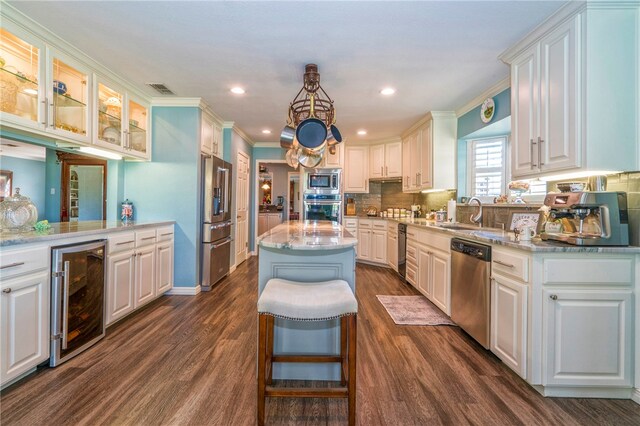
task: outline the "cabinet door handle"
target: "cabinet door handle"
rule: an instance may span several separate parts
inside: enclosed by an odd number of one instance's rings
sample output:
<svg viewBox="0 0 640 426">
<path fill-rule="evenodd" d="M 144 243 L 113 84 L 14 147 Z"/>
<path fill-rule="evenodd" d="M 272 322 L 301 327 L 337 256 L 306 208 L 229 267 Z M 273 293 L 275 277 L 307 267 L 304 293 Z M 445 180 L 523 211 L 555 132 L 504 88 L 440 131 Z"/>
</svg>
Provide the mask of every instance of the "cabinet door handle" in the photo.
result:
<svg viewBox="0 0 640 426">
<path fill-rule="evenodd" d="M 381 167 L 381 176 L 385 175 L 384 174 L 384 169 L 382 165 Z"/>
<path fill-rule="evenodd" d="M 119 242 L 115 244 L 118 245 L 122 245 L 127 244 L 134 243 L 134 242 L 132 239 L 131 241 Z"/>
<path fill-rule="evenodd" d="M 11 293 L 12 291 L 12 289 L 10 288 L 5 288 L 7 289 L 3 289 L 2 292 L 6 294 Z"/>
<path fill-rule="evenodd" d="M 157 238 L 154 236 L 150 236 L 152 237 L 146 237 L 142 238 L 142 240 L 146 240 L 153 239 Z"/>
<path fill-rule="evenodd" d="M 530 139 L 530 153 L 531 165 L 531 169 L 535 169 L 533 168 L 537 167 L 537 163 L 535 163 L 533 150 L 534 152 L 534 145 L 537 143 L 532 139 Z"/>
<path fill-rule="evenodd" d="M 0 270 L 13 267 L 21 266 L 25 264 L 25 262 L 16 262 L 6 265 L 0 266 Z"/>
<path fill-rule="evenodd" d="M 385 166 L 385 176 L 388 176 L 388 166 Z"/>
<path fill-rule="evenodd" d="M 162 233 L 161 236 L 166 236 L 174 234 L 171 232 L 167 232 L 169 233 Z"/>
<path fill-rule="evenodd" d="M 558 299 L 558 296 L 554 294 L 553 294 L 549 296 L 551 300 L 555 300 L 554 301 Z"/>
<path fill-rule="evenodd" d="M 40 122 L 46 127 L 44 128 L 48 127 L 48 122 L 47 118 L 48 116 L 47 111 L 48 99 L 46 96 L 42 102 L 44 105 L 43 117 L 44 121 Z"/>
<path fill-rule="evenodd" d="M 56 128 L 56 113 L 54 104 L 53 102 L 49 104 L 51 108 L 52 113 L 51 116 L 51 121 L 53 121 L 49 124 L 51 128 Z"/>
<path fill-rule="evenodd" d="M 506 267 L 510 268 L 514 268 L 515 266 L 513 264 L 509 264 L 501 261 L 499 260 L 495 260 L 494 258 L 493 262 Z"/>
<path fill-rule="evenodd" d="M 545 141 L 540 137 L 538 137 L 538 162 L 539 166 L 543 166 L 545 163 L 541 160 L 543 160 L 542 149 L 542 143 Z"/>
</svg>

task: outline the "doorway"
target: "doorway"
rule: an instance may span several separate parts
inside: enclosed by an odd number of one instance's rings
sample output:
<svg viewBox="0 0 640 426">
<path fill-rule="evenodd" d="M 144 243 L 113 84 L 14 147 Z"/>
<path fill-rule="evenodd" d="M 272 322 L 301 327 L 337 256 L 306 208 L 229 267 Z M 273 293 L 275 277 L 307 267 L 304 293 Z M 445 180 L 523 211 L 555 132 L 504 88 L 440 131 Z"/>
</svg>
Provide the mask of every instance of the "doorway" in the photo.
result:
<svg viewBox="0 0 640 426">
<path fill-rule="evenodd" d="M 288 220 L 293 221 L 300 220 L 301 207 L 302 203 L 301 191 L 300 182 L 300 170 L 295 172 L 288 172 L 289 192 L 288 215 Z"/>
<path fill-rule="evenodd" d="M 237 217 L 236 218 L 235 265 L 237 266 L 246 260 L 248 248 L 248 224 L 249 188 L 249 156 L 243 152 L 238 151 L 237 156 L 237 163 L 236 210 Z"/>
<path fill-rule="evenodd" d="M 60 222 L 88 221 L 95 220 L 101 221 L 106 219 L 106 201 L 107 161 L 64 152 L 56 152 L 58 159 L 61 163 L 61 179 Z"/>
</svg>

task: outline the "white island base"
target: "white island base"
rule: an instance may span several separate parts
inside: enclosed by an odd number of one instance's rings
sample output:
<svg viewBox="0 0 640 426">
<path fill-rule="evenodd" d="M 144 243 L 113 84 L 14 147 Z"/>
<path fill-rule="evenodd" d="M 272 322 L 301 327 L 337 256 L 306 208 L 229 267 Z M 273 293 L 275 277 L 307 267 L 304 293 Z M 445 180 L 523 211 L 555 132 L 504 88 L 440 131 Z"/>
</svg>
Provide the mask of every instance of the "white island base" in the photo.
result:
<svg viewBox="0 0 640 426">
<path fill-rule="evenodd" d="M 358 241 L 338 224 L 308 222 L 304 223 L 290 222 L 278 226 L 262 236 L 259 242 L 259 271 L 258 292 L 259 296 L 270 278 L 278 278 L 301 282 L 316 282 L 340 279 L 345 280 L 355 293 L 355 245 Z M 274 354 L 303 354 L 334 355 L 339 354 L 340 345 L 339 320 L 316 322 L 300 322 L 284 320 L 276 318 L 274 334 Z M 318 363 L 273 363 L 273 379 L 316 380 L 340 380 L 340 364 Z"/>
</svg>

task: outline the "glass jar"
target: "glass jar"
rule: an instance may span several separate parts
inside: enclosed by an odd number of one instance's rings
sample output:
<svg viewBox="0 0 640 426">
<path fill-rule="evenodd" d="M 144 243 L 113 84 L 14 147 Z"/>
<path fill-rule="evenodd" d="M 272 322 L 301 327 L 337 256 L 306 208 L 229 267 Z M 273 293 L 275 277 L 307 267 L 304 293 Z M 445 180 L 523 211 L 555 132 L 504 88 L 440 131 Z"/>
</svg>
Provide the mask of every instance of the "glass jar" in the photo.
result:
<svg viewBox="0 0 640 426">
<path fill-rule="evenodd" d="M 25 232 L 32 231 L 34 226 L 37 221 L 38 217 L 37 209 L 31 201 L 29 197 L 24 196 L 20 194 L 20 188 L 16 188 L 15 195 L 7 197 L 0 204 L 0 227 L 2 231 L 13 232 Z"/>
</svg>

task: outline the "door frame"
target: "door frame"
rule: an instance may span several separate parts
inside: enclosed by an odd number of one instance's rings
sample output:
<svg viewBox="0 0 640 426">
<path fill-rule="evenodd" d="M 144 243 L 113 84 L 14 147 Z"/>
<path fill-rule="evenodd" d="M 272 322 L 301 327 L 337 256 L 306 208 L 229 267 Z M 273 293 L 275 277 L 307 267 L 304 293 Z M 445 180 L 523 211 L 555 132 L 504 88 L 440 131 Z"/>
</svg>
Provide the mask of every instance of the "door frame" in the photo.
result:
<svg viewBox="0 0 640 426">
<path fill-rule="evenodd" d="M 247 239 L 246 243 L 244 260 L 243 258 L 240 263 L 237 255 L 238 251 L 237 249 L 239 242 L 237 237 L 238 233 L 238 211 L 239 197 L 235 196 L 235 214 L 236 214 L 234 238 L 234 267 L 236 267 L 240 264 L 248 259 L 252 254 L 249 250 L 248 244 L 249 240 L 249 224 L 251 193 L 250 181 L 252 173 L 251 166 L 251 154 L 239 149 L 236 153 L 235 166 L 237 171 L 236 178 L 236 195 L 238 192 L 238 188 L 240 172 L 238 165 L 238 157 L 241 155 L 246 157 L 248 170 L 247 181 L 247 207 L 246 230 L 245 234 Z"/>
<path fill-rule="evenodd" d="M 260 162 L 267 163 L 283 164 L 287 164 L 287 161 L 284 159 L 278 159 L 256 158 L 253 165 L 254 185 L 254 202 L 252 208 L 253 208 L 254 236 L 254 249 L 251 253 L 251 255 L 257 255 L 258 251 L 257 249 L 258 227 L 258 218 L 259 206 L 260 204 L 257 196 L 259 193 L 259 166 L 258 166 Z M 288 207 L 287 209 L 286 217 L 288 221 Z"/>
<path fill-rule="evenodd" d="M 299 198 L 298 204 L 299 215 L 302 215 L 302 186 L 301 188 L 302 182 L 302 172 L 300 169 L 300 165 L 298 171 L 294 172 L 288 172 L 287 177 L 289 185 L 287 189 L 289 194 L 289 188 L 291 181 L 291 177 L 295 175 L 299 176 L 298 177 L 299 183 L 299 194 L 298 192 Z M 287 205 L 286 219 L 289 220 L 289 210 Z M 301 216 L 299 220 L 302 220 Z"/>
</svg>

